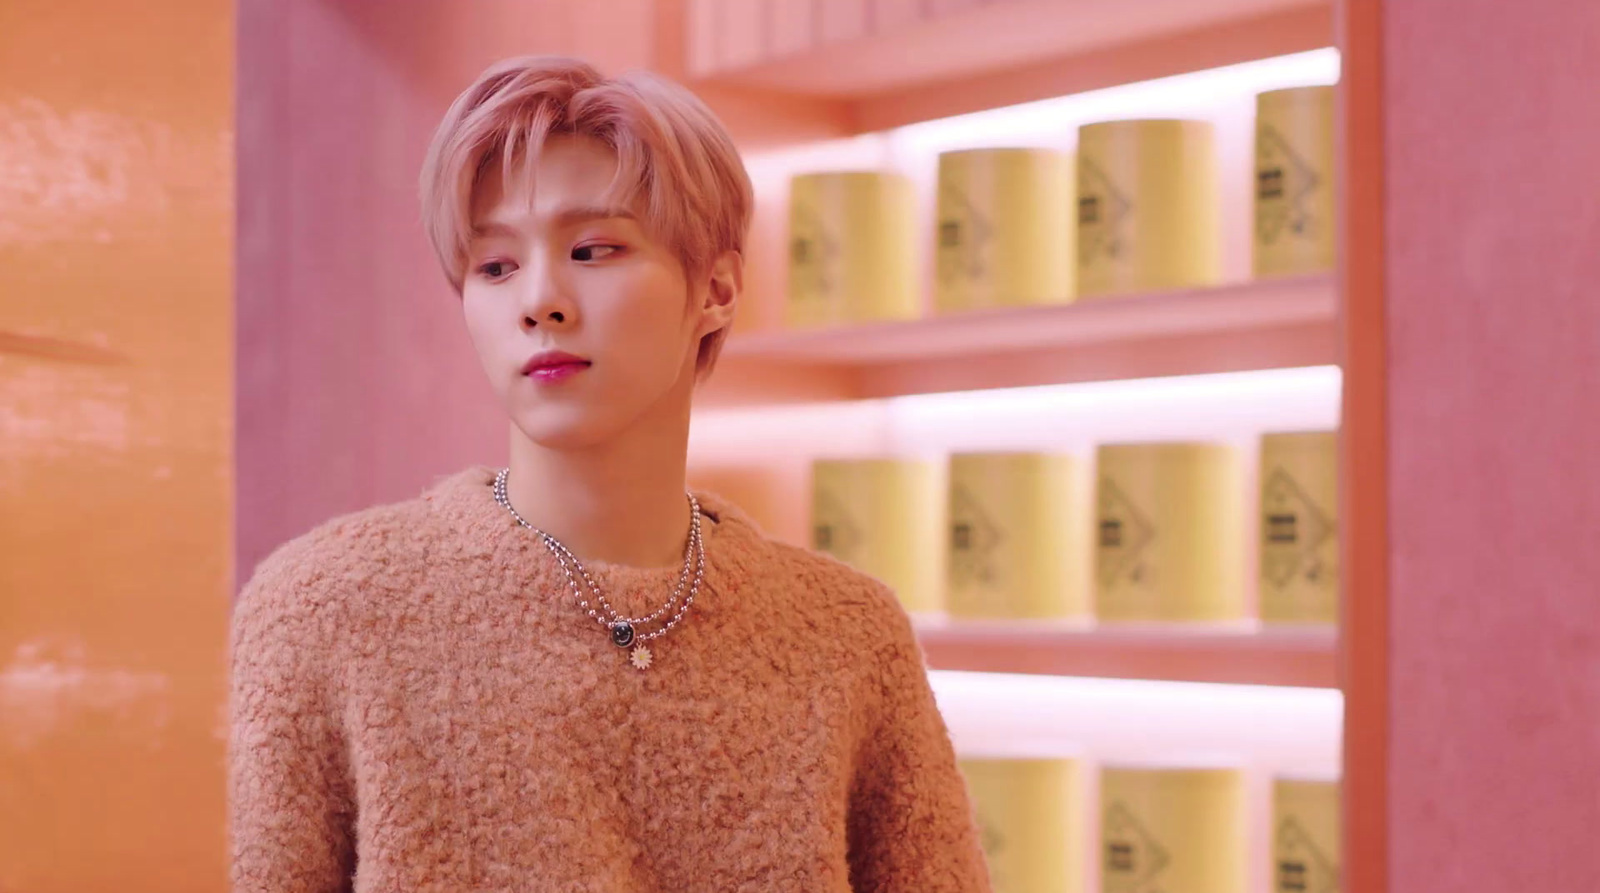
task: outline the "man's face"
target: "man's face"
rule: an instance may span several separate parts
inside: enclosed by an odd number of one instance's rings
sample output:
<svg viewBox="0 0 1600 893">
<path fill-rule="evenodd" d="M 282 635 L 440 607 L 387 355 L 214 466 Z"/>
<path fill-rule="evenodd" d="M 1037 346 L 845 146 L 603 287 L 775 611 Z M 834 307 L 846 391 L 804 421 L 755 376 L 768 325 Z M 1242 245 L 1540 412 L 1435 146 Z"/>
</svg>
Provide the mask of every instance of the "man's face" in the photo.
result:
<svg viewBox="0 0 1600 893">
<path fill-rule="evenodd" d="M 462 293 L 466 325 L 480 360 L 514 424 L 533 442 L 556 450 L 600 446 L 648 418 L 671 420 L 686 415 L 693 387 L 698 340 L 710 323 L 698 309 L 701 289 L 691 289 L 678 258 L 635 218 L 633 209 L 607 204 L 605 196 L 617 167 L 613 152 L 588 137 L 555 137 L 547 142 L 533 171 L 532 201 L 526 188 L 506 188 L 497 174 L 486 179 L 473 199 L 473 226 Z"/>
</svg>

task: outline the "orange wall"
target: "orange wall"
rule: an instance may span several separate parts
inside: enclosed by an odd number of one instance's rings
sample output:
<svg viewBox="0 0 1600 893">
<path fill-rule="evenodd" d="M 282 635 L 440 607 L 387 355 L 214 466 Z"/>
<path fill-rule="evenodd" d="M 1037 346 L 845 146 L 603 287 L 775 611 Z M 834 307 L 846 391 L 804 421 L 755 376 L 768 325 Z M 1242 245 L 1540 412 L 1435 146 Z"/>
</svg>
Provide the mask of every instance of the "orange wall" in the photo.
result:
<svg viewBox="0 0 1600 893">
<path fill-rule="evenodd" d="M 6 0 L 0 7 L 0 414 L 0 891 L 213 891 L 225 888 L 222 715 L 231 537 L 233 17 L 227 0 L 151 0 L 129 4 L 71 0 Z"/>
</svg>

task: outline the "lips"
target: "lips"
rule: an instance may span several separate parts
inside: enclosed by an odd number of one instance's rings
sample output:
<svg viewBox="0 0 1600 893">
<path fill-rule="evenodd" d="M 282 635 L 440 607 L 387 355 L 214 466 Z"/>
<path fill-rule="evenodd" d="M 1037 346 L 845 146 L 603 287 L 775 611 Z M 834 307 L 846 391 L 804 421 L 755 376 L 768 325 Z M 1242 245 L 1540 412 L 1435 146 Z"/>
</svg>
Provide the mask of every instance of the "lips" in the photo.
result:
<svg viewBox="0 0 1600 893">
<path fill-rule="evenodd" d="M 589 368 L 591 362 L 581 357 L 561 351 L 546 351 L 534 355 L 527 360 L 521 370 L 524 375 L 536 380 L 549 382 L 563 380 Z"/>
</svg>

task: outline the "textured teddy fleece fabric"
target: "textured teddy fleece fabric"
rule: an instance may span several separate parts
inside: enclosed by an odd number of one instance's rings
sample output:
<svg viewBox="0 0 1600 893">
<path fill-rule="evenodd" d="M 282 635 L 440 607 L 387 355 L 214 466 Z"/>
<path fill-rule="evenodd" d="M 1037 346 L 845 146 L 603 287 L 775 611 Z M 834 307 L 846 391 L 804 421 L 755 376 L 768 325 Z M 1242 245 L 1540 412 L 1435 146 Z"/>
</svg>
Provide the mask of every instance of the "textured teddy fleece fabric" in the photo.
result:
<svg viewBox="0 0 1600 893">
<path fill-rule="evenodd" d="M 239 893 L 311 891 L 604 891 L 988 891 L 989 884 L 969 801 L 907 617 L 885 586 L 830 559 L 766 539 L 734 507 L 705 494 L 705 584 L 685 622 L 652 644 L 656 665 L 641 673 L 574 602 L 557 562 L 491 498 L 492 469 L 474 467 L 440 482 L 419 498 L 334 520 L 282 547 L 259 566 L 237 604 L 233 621 L 229 777 L 233 886 Z M 668 596 L 679 569 L 593 564 L 589 570 L 620 613 L 645 615 Z"/>
</svg>

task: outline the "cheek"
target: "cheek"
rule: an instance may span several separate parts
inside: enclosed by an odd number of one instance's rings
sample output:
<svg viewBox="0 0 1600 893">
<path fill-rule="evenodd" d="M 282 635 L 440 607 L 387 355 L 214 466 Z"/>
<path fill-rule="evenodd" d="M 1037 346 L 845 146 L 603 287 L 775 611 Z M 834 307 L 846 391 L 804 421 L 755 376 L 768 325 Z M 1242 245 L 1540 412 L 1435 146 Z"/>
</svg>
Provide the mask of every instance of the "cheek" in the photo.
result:
<svg viewBox="0 0 1600 893">
<path fill-rule="evenodd" d="M 483 344 L 483 337 L 486 330 L 481 307 L 468 297 L 464 297 L 462 306 L 463 318 L 466 329 L 475 349 L 481 352 Z"/>
<path fill-rule="evenodd" d="M 607 326 L 616 336 L 615 343 L 626 343 L 629 354 L 640 359 L 650 357 L 650 366 L 657 366 L 663 362 L 677 360 L 684 347 L 685 339 L 693 334 L 685 287 L 682 279 L 657 270 L 648 275 L 630 277 L 631 281 L 622 284 L 621 292 L 628 298 L 609 304 L 615 311 Z"/>
<path fill-rule="evenodd" d="M 470 291 L 463 296 L 462 311 L 466 329 L 474 350 L 487 368 L 498 359 L 497 334 L 504 324 L 495 318 L 488 304 L 479 296 L 475 299 Z"/>
</svg>

